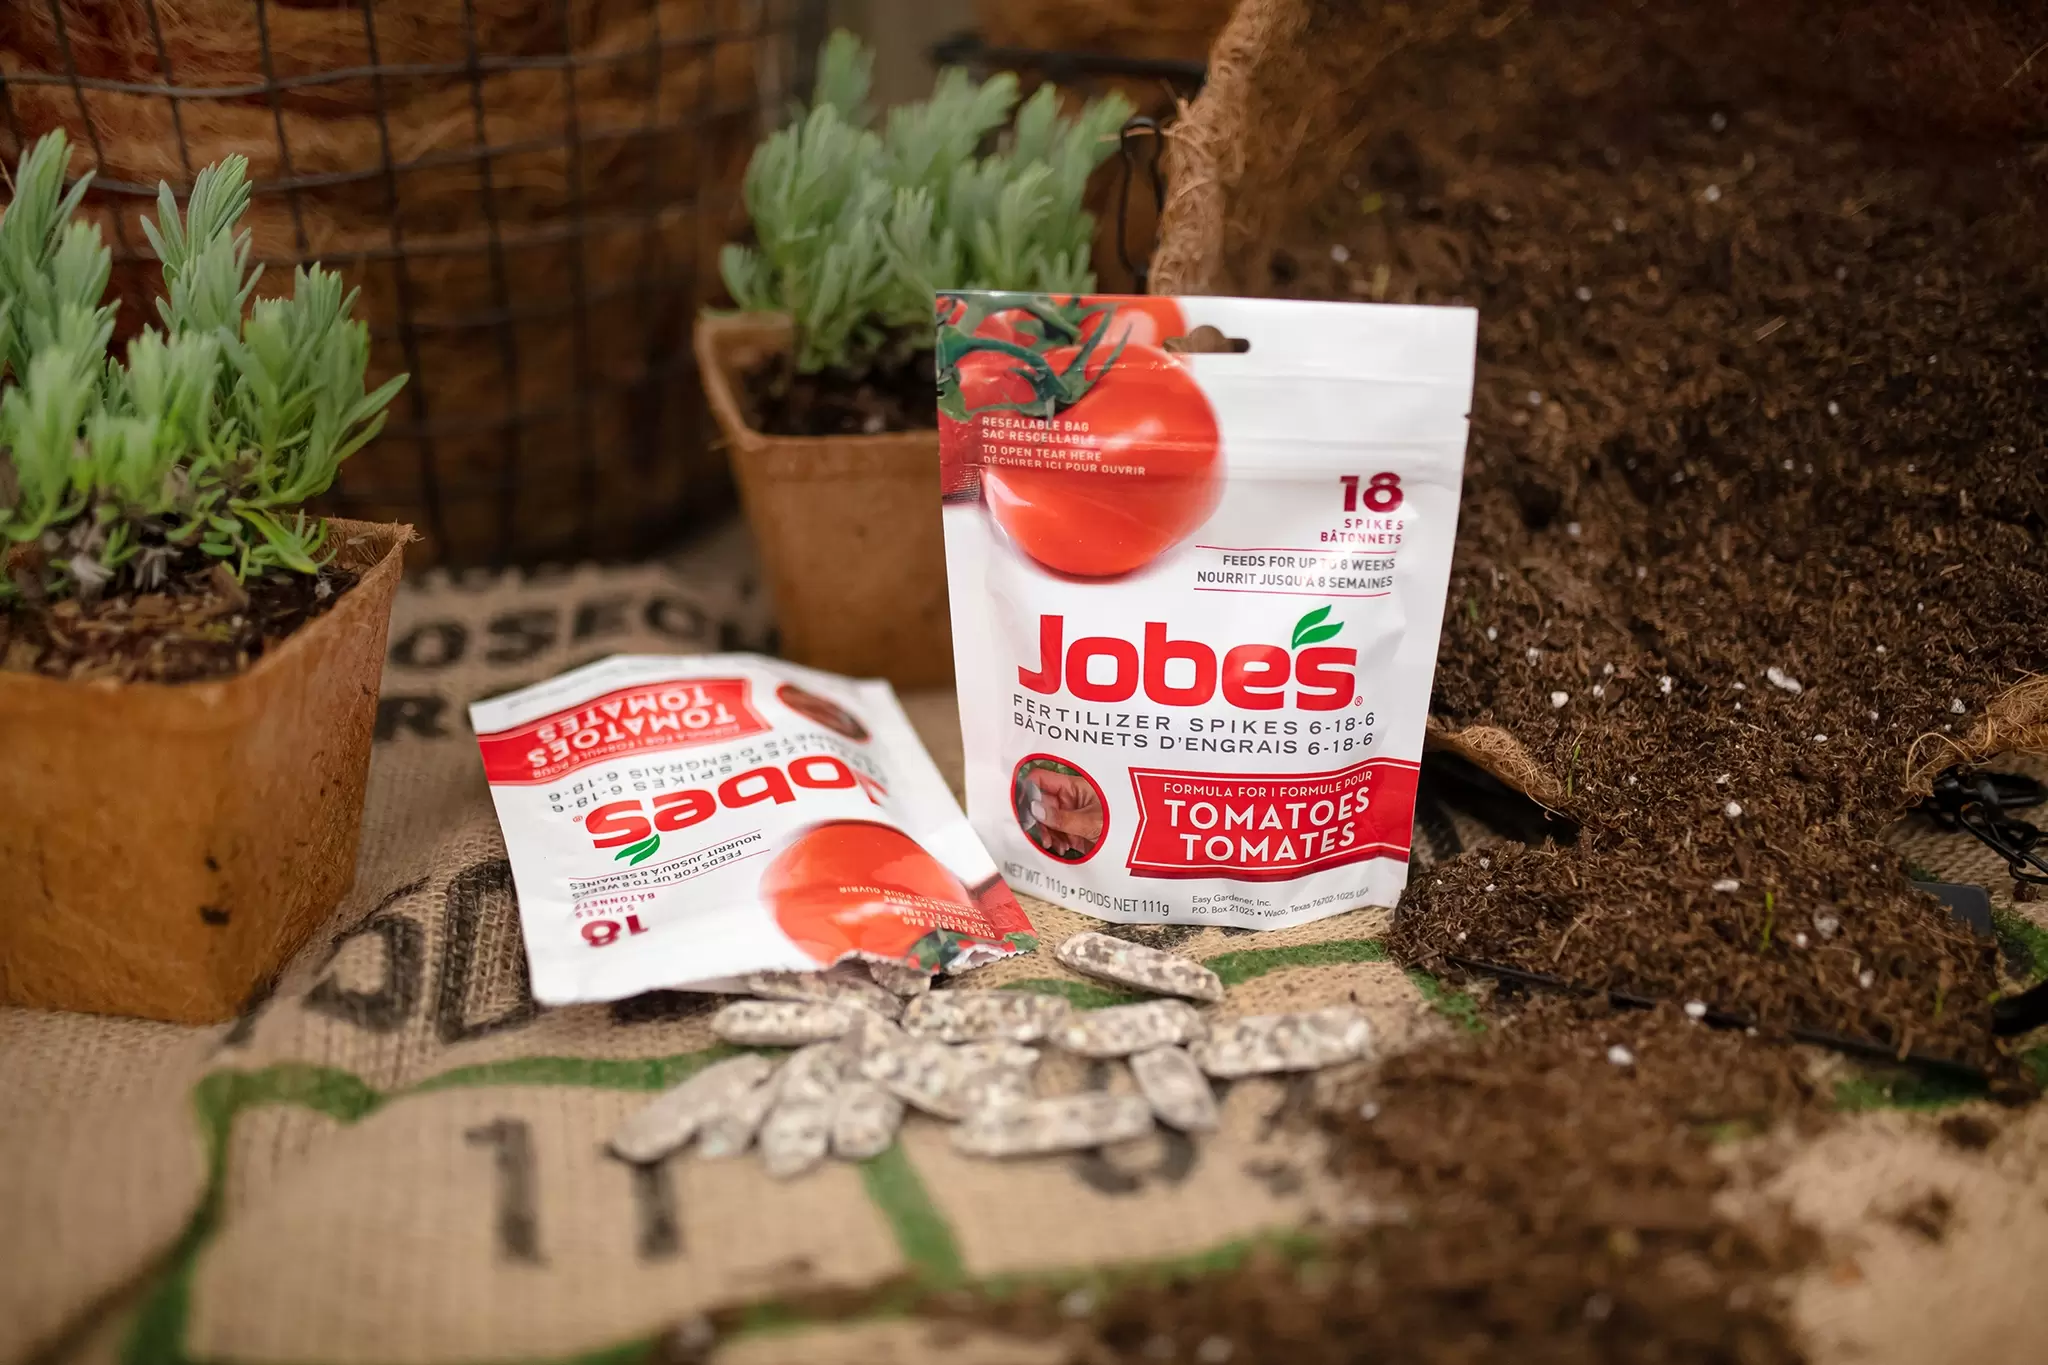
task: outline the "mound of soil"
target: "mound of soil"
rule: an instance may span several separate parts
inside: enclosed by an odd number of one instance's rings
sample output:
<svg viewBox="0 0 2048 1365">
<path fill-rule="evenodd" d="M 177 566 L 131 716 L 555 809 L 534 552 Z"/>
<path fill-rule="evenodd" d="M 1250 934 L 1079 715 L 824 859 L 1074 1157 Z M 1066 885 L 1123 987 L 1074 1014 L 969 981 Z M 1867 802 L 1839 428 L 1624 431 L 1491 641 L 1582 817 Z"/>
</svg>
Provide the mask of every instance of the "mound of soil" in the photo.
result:
<svg viewBox="0 0 2048 1365">
<path fill-rule="evenodd" d="M 359 578 L 353 571 L 333 567 L 317 575 L 276 572 L 239 584 L 217 560 L 186 564 L 159 593 L 113 595 L 88 607 L 71 598 L 39 607 L 18 606 L 10 613 L 0 613 L 0 668 L 78 681 L 177 683 L 225 678 L 239 673 L 308 622 L 325 613 Z"/>
<path fill-rule="evenodd" d="M 1998 985 L 1995 954 L 1916 892 L 1877 838 L 1903 807 L 1907 757 L 1965 729 L 1992 698 L 2048 661 L 2038 622 L 2047 591 L 2048 468 L 2044 257 L 2035 243 L 2037 172 L 1968 148 L 1908 148 L 1783 104 L 1727 104 L 1698 72 L 1615 23 L 1554 11 L 1478 41 L 1383 67 L 1388 89 L 1360 166 L 1273 260 L 1275 293 L 1472 304 L 1482 309 L 1481 362 L 1464 507 L 1434 707 L 1447 721 L 1507 728 L 1556 776 L 1583 831 L 1576 847 L 1453 864 L 1418 887 L 1397 939 L 1411 960 L 1484 959 L 1661 998 L 1702 1000 L 1773 1028 L 1810 1027 L 1999 1069 L 1984 1004 Z"/>
<path fill-rule="evenodd" d="M 973 1306 L 941 1300 L 935 1307 L 1025 1335 L 1066 1337 L 1076 1359 L 1223 1362 L 1630 1362 L 1795 1362 L 1802 1357 L 1784 1326 L 1779 1277 L 1809 1255 L 1808 1239 L 1786 1223 L 1733 1227 L 1714 1208 L 1732 1176 L 1705 1137 L 1808 1116 L 1816 1097 L 1795 1056 L 1692 1023 L 1677 1011 L 1610 1013 L 1604 1005 L 1549 999 L 1534 1004 L 1468 1047 L 1427 1049 L 1390 1060 L 1367 1086 L 1349 1093 L 1328 1119 L 1340 1168 L 1384 1202 L 1386 1222 L 1334 1237 L 1302 1261 L 1265 1253 L 1229 1277 L 1131 1285 L 1095 1309 L 1046 1291 Z"/>
<path fill-rule="evenodd" d="M 835 369 L 807 375 L 797 371 L 789 356 L 779 357 L 745 375 L 741 397 L 750 426 L 764 434 L 779 436 L 877 435 L 881 433 L 936 429 L 936 381 L 931 350 L 913 351 L 899 361 L 858 373 Z"/>
</svg>

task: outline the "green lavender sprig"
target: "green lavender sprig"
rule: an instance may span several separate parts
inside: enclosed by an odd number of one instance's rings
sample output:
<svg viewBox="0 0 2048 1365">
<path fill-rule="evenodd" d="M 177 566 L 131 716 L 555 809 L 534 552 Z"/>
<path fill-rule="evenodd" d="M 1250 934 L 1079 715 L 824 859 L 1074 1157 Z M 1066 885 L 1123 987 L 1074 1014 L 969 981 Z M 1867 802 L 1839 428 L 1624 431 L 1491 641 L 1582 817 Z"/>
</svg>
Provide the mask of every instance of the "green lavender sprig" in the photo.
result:
<svg viewBox="0 0 2048 1365">
<path fill-rule="evenodd" d="M 891 110 L 878 133 L 870 106 L 872 56 L 850 35 L 840 31 L 824 44 L 811 106 L 756 149 L 742 185 L 756 244 L 726 246 L 720 262 L 727 288 L 743 308 L 787 313 L 795 320 L 797 369 L 867 368 L 905 344 L 929 346 L 934 291 L 959 288 L 1081 293 L 1094 288 L 1089 253 L 1095 222 L 1081 204 L 1088 177 L 1115 148 L 1115 134 L 1133 111 L 1117 94 L 1090 102 L 1073 118 L 1060 114 L 1058 91 L 1045 85 L 1019 107 L 1017 78 L 1006 73 L 978 83 L 962 70 L 942 71 L 928 100 Z M 992 153 L 979 155 L 985 140 L 1009 127 Z"/>
<path fill-rule="evenodd" d="M 254 298 L 262 267 L 251 265 L 251 236 L 238 226 L 250 200 L 246 159 L 234 155 L 200 173 L 182 215 L 168 185 L 160 187 L 157 219 L 142 226 L 162 263 L 165 290 L 156 307 L 161 326 L 144 328 L 117 359 L 107 355 L 115 307 L 101 303 L 111 262 L 96 225 L 73 221 L 91 176 L 64 187 L 71 152 L 61 131 L 31 146 L 14 176 L 14 198 L 0 219 L 0 568 L 0 595 L 93 597 L 112 589 L 157 587 L 178 557 L 194 551 L 223 561 L 239 579 L 271 571 L 318 572 L 325 558 L 325 525 L 299 508 L 331 486 L 342 462 L 377 434 L 404 376 L 368 391 L 369 331 L 351 316 L 357 295 L 319 265 L 295 270 L 289 298 Z"/>
</svg>

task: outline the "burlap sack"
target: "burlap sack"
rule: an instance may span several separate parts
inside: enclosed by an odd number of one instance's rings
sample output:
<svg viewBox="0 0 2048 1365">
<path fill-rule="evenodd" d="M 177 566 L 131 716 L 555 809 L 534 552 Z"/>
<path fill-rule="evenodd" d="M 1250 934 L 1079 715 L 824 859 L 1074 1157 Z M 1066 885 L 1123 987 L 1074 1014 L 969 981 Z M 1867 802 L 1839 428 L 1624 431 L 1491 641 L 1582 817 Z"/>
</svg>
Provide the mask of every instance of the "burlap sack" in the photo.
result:
<svg viewBox="0 0 2048 1365">
<path fill-rule="evenodd" d="M 709 1047 L 706 997 L 659 993 L 612 1005 L 540 1010 L 529 1000 L 508 867 L 463 711 L 466 703 L 613 652 L 757 647 L 766 633 L 765 603 L 739 537 L 725 536 L 674 565 L 514 580 L 438 580 L 402 591 L 393 622 L 356 889 L 258 1008 L 233 1026 L 190 1029 L 80 1016 L 0 1011 L 0 1360 L 462 1365 L 493 1360 L 632 1360 L 700 1313 L 721 1314 L 720 1365 L 949 1359 L 979 1365 L 1043 1365 L 1056 1349 L 885 1319 L 803 1327 L 788 1305 L 818 1291 L 885 1284 L 1089 1283 L 1106 1268 L 1226 1266 L 1250 1247 L 1371 1214 L 1325 1174 L 1311 1129 L 1285 1120 L 1310 1098 L 1301 1086 L 1243 1083 L 1227 1091 L 1225 1131 L 1197 1142 L 1171 1135 L 1069 1158 L 999 1166 L 957 1157 L 937 1124 L 913 1120 L 900 1147 L 879 1159 L 777 1184 L 751 1160 L 624 1166 L 602 1149 L 609 1132 L 644 1097 L 693 1069 Z M 1470 1023 L 1471 1002 L 1384 960 L 1385 912 L 1365 911 L 1270 935 L 1177 927 L 1134 931 L 1207 960 L 1230 984 L 1229 1014 L 1357 1000 L 1391 1048 Z M 1845 1236 L 1891 1247 L 1878 1181 L 1930 1128 L 1864 1130 L 1822 1192 Z M 1947 1156 L 1972 1209 L 2048 1196 L 2023 1154 L 2048 1142 L 2018 1131 L 1982 1156 Z M 1085 1006 L 1113 997 L 1040 953 L 991 965 L 965 983 L 983 989 L 1045 981 Z M 1933 1311 L 1925 1254 L 1902 1243 L 1878 1292 L 1890 1312 Z M 914 721 L 955 781 L 961 760 L 953 697 L 927 692 L 907 698 Z M 1127 1084 L 1118 1071 L 1050 1057 L 1041 1080 L 1048 1089 Z M 1432 817 L 1423 823 L 1424 849 L 1480 844 L 1481 827 Z M 1090 921 L 1031 901 L 1038 931 L 1050 942 Z M 1842 1286 L 1815 1279 L 1816 1323 L 1837 1321 Z M 1999 1225 L 1950 1240 L 1989 1257 Z"/>
<path fill-rule="evenodd" d="M 1227 1094 L 1225 1132 L 1197 1143 L 1172 1135 L 1067 1160 L 1004 1166 L 958 1157 L 939 1125 L 914 1121 L 896 1151 L 862 1167 L 838 1166 L 794 1184 L 771 1182 L 752 1160 L 710 1163 L 682 1157 L 639 1171 L 604 1154 L 605 1138 L 638 1102 L 694 1067 L 710 1046 L 707 997 L 661 993 L 614 1005 L 540 1011 L 529 998 L 508 865 L 465 717 L 465 704 L 612 652 L 760 647 L 769 622 L 741 540 L 727 536 L 675 566 L 490 582 L 441 579 L 404 590 L 393 621 L 355 890 L 260 1006 L 232 1027 L 190 1030 L 18 1011 L 0 1015 L 0 1091 L 8 1095 L 0 1176 L 0 1361 L 51 1351 L 144 1360 L 441 1362 L 574 1357 L 647 1341 L 691 1314 L 910 1277 L 933 1284 L 1220 1255 L 1343 1211 L 1304 1134 L 1268 1121 L 1289 1095 L 1279 1084 L 1241 1084 Z M 1232 1012 L 1358 999 L 1394 1044 L 1449 1026 L 1378 946 L 1385 912 L 1365 912 L 1274 935 L 1158 929 L 1153 937 L 1210 960 L 1232 984 Z M 983 989 L 1049 978 L 1086 1005 L 1111 997 L 1038 954 L 1004 962 L 972 978 Z M 910 695 L 912 717 L 956 782 L 961 762 L 951 694 Z M 1126 1083 L 1119 1072 L 1050 1059 L 1041 1083 L 1056 1089 Z M 1088 920 L 1032 902 L 1040 933 L 1056 941 Z M 877 1348 L 855 1333 L 846 1359 Z"/>
</svg>

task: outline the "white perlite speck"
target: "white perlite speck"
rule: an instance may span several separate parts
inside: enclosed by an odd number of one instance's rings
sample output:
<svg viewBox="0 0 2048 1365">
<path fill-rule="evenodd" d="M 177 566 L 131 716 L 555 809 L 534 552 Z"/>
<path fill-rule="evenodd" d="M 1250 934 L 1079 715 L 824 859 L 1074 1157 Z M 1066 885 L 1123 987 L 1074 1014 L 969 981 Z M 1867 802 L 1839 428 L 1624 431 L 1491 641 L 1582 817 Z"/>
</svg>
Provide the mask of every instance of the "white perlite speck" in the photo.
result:
<svg viewBox="0 0 2048 1365">
<path fill-rule="evenodd" d="M 611 1137 L 610 1149 L 623 1160 L 636 1163 L 655 1161 L 689 1142 L 707 1119 L 721 1110 L 733 1097 L 759 1084 L 775 1068 L 772 1060 L 757 1054 L 746 1054 L 711 1064 L 636 1111 Z"/>
<path fill-rule="evenodd" d="M 1065 940 L 1054 951 L 1058 961 L 1078 973 L 1157 994 L 1178 996 L 1210 1003 L 1223 999 L 1223 984 L 1213 971 L 1190 959 L 1141 944 L 1129 943 L 1095 931 L 1084 931 Z"/>
<path fill-rule="evenodd" d="M 1186 1051 L 1176 1046 L 1163 1046 L 1132 1055 L 1128 1064 L 1139 1090 L 1161 1122 L 1186 1132 L 1210 1131 L 1218 1127 L 1219 1113 L 1210 1082 Z"/>
<path fill-rule="evenodd" d="M 828 1154 L 836 1106 L 833 1099 L 793 1100 L 786 1096 L 777 1102 L 760 1128 L 758 1140 L 766 1172 L 775 1179 L 790 1179 L 821 1164 Z"/>
<path fill-rule="evenodd" d="M 724 1041 L 746 1046 L 796 1046 L 840 1037 L 854 1026 L 856 1012 L 848 1006 L 812 1001 L 777 1001 L 745 1000 L 726 1005 L 715 1014 L 711 1022 L 712 1032 Z"/>
<path fill-rule="evenodd" d="M 1140 1095 L 1085 1094 L 1051 1098 L 986 1108 L 970 1116 L 952 1132 L 953 1147 L 966 1154 L 990 1157 L 1015 1157 L 1091 1148 L 1140 1137 L 1154 1130 L 1152 1106 Z"/>
<path fill-rule="evenodd" d="M 895 962 L 871 961 L 865 965 L 873 981 L 895 996 L 908 999 L 928 992 L 931 982 L 931 973 Z"/>
<path fill-rule="evenodd" d="M 1740 890 L 1740 883 L 1737 879 L 1725 878 L 1716 881 L 1711 885 L 1714 891 L 1724 893 L 1732 893 Z"/>
<path fill-rule="evenodd" d="M 860 963 L 846 962 L 823 972 L 766 972 L 750 974 L 741 978 L 741 984 L 748 993 L 760 999 L 782 1001 L 818 1001 L 861 1006 L 892 1019 L 899 1016 L 903 1007 L 898 997 L 877 984 Z"/>
<path fill-rule="evenodd" d="M 1620 1067 L 1632 1066 L 1635 1061 L 1635 1056 L 1628 1048 L 1619 1044 L 1609 1046 L 1606 1055 L 1608 1061 L 1613 1065 Z"/>
<path fill-rule="evenodd" d="M 1673 692 L 1675 679 L 1670 675 L 1661 675 L 1659 679 L 1659 689 L 1661 694 L 1668 696 Z"/>
<path fill-rule="evenodd" d="M 1766 668 L 1765 677 L 1772 685 L 1795 696 L 1805 691 L 1802 683 L 1776 666 Z"/>
<path fill-rule="evenodd" d="M 1830 915 L 1816 916 L 1813 922 L 1815 930 L 1824 940 L 1832 938 L 1840 929 L 1840 921 L 1837 917 Z"/>
<path fill-rule="evenodd" d="M 857 1079 L 845 1083 L 839 1091 L 831 1129 L 831 1144 L 834 1155 L 843 1160 L 855 1161 L 866 1160 L 879 1155 L 893 1144 L 905 1113 L 903 1102 L 872 1081 Z"/>
<path fill-rule="evenodd" d="M 1967 713 L 1967 707 L 1961 698 L 1955 698 L 1951 701 L 1949 709 L 1951 713 L 1960 715 Z"/>
<path fill-rule="evenodd" d="M 1049 1035 L 1054 1045 L 1066 1051 L 1093 1058 L 1125 1057 L 1157 1047 L 1187 1043 L 1202 1038 L 1206 1032 L 1206 1022 L 1192 1006 L 1179 999 L 1164 999 L 1073 1013 Z"/>
<path fill-rule="evenodd" d="M 1024 1043 L 1038 1041 L 1067 1016 L 1071 1007 L 1063 997 L 1022 991 L 986 990 L 963 991 L 953 990 L 926 993 L 912 1001 L 903 1013 L 904 1030 L 915 1037 L 933 1037 L 949 1044 L 996 1040 Z"/>
<path fill-rule="evenodd" d="M 1195 1062 L 1209 1075 L 1222 1078 L 1318 1069 L 1363 1057 L 1371 1048 L 1371 1025 L 1364 1015 L 1351 1007 L 1338 1006 L 1305 1013 L 1258 1015 L 1212 1025 L 1209 1038 L 1188 1049 Z"/>
<path fill-rule="evenodd" d="M 1724 814 L 1731 819 L 1741 818 L 1744 809 L 1739 802 L 1730 799 L 1724 807 Z"/>
<path fill-rule="evenodd" d="M 1704 1001 L 1693 1000 L 1687 1002 L 1683 1008 L 1685 1014 L 1695 1021 L 1704 1019 L 1709 1010 Z"/>
<path fill-rule="evenodd" d="M 1564 691 L 1552 691 L 1548 697 L 1553 709 L 1561 709 L 1569 703 L 1570 699 L 1569 693 Z"/>
</svg>

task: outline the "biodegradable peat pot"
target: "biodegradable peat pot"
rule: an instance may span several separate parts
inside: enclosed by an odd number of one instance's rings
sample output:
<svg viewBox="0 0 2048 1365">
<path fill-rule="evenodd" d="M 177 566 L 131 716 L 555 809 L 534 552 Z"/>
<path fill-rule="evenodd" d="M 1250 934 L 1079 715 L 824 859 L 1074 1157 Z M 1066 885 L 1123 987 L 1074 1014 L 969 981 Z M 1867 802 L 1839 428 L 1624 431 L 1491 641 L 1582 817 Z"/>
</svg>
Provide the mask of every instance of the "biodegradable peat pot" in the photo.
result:
<svg viewBox="0 0 2048 1365">
<path fill-rule="evenodd" d="M 230 1020 L 337 904 L 352 882 L 389 614 L 411 527 L 330 521 L 337 562 L 363 575 L 334 605 L 234 679 L 180 684 L 71 682 L 0 671 L 0 964 L 0 1003 L 203 1023 Z"/>
<path fill-rule="evenodd" d="M 695 346 L 707 398 L 730 447 L 733 468 L 774 598 L 784 655 L 804 664 L 859 677 L 882 677 L 903 688 L 943 685 L 952 681 L 952 650 L 940 508 L 939 447 L 936 429 L 865 436 L 791 437 L 765 435 L 749 426 L 739 395 L 747 373 L 792 345 L 792 326 L 786 318 L 766 313 L 702 317 L 696 325 Z"/>
</svg>

